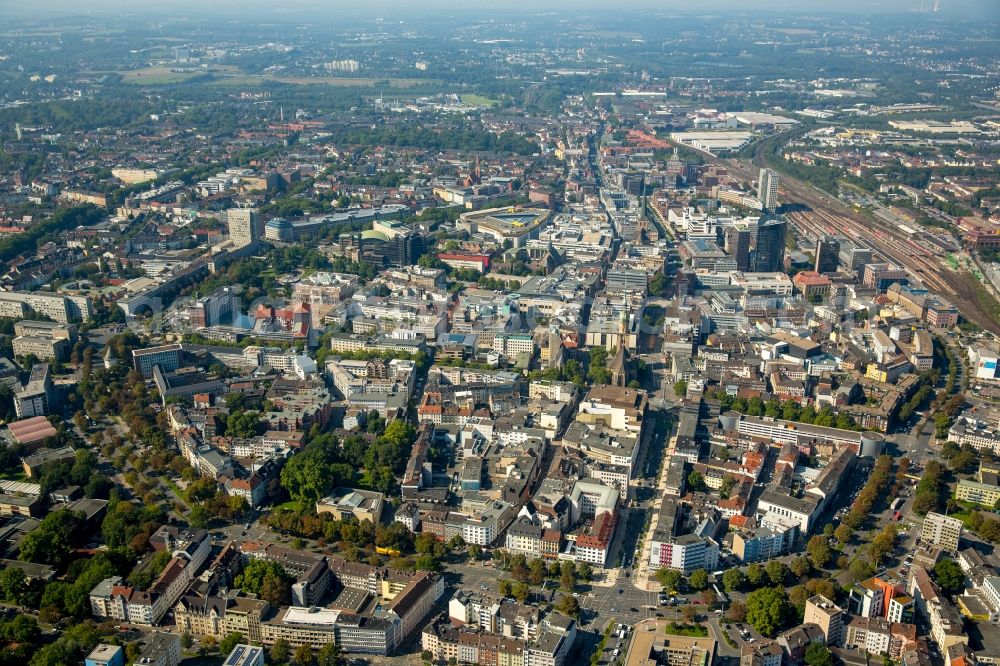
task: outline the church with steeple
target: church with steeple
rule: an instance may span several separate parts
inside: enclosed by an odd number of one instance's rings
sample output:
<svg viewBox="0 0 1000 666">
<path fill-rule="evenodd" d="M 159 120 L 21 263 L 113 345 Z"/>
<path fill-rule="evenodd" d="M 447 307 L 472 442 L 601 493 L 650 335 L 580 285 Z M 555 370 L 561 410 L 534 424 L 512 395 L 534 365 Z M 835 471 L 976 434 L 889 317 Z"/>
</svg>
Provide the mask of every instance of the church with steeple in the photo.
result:
<svg viewBox="0 0 1000 666">
<path fill-rule="evenodd" d="M 620 344 L 616 347 L 614 355 L 608 364 L 608 369 L 610 373 L 611 385 L 625 387 L 634 378 L 632 375 L 632 365 L 625 343 L 628 325 L 628 308 L 627 303 L 620 314 L 619 323 L 619 338 Z"/>
<path fill-rule="evenodd" d="M 465 187 L 475 187 L 482 184 L 482 173 L 479 156 L 477 154 L 475 167 L 465 179 L 464 178 L 463 185 Z"/>
</svg>

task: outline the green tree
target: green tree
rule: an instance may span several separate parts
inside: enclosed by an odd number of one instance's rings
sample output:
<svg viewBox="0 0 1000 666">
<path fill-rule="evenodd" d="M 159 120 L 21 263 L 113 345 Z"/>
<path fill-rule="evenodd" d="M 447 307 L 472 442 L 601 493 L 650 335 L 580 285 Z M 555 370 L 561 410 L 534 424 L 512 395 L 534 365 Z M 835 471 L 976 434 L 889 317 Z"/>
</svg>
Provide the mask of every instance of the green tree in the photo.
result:
<svg viewBox="0 0 1000 666">
<path fill-rule="evenodd" d="M 787 626 L 793 619 L 795 614 L 794 609 L 789 602 L 784 590 L 778 587 L 765 587 L 752 592 L 746 597 L 747 617 L 747 622 L 763 635 L 767 637 L 772 637 Z"/>
<path fill-rule="evenodd" d="M 60 566 L 66 561 L 73 547 L 73 543 L 82 523 L 83 514 L 77 512 L 64 510 L 50 512 L 37 527 L 26 535 L 21 542 L 19 555 L 20 559 L 36 563 Z"/>
<path fill-rule="evenodd" d="M 290 598 L 291 586 L 293 579 L 279 563 L 262 559 L 252 559 L 234 581 L 236 586 L 250 593 L 256 594 L 275 605 L 280 605 Z"/>
<path fill-rule="evenodd" d="M 564 561 L 561 566 L 560 579 L 560 588 L 565 591 L 572 591 L 576 588 L 577 580 L 575 566 L 572 561 Z"/>
<path fill-rule="evenodd" d="M 806 549 L 812 564 L 817 568 L 822 568 L 829 562 L 832 557 L 832 552 L 825 536 L 819 535 L 815 535 L 808 541 Z"/>
<path fill-rule="evenodd" d="M 277 664 L 282 664 L 287 662 L 291 653 L 291 649 L 288 642 L 283 638 L 279 638 L 274 643 L 270 650 L 270 655 L 271 661 Z"/>
<path fill-rule="evenodd" d="M 959 473 L 968 473 L 974 471 L 978 462 L 978 457 L 973 449 L 964 448 L 952 458 L 949 463 L 952 470 Z"/>
<path fill-rule="evenodd" d="M 434 572 L 441 570 L 441 563 L 438 558 L 430 554 L 425 554 L 417 557 L 415 561 L 415 565 L 418 570 Z"/>
<path fill-rule="evenodd" d="M 731 494 L 732 490 L 736 487 L 738 481 L 734 476 L 727 474 L 724 477 L 721 483 L 720 492 L 720 496 L 727 499 Z"/>
<path fill-rule="evenodd" d="M 340 647 L 335 643 L 331 642 L 326 644 L 319 649 L 316 654 L 316 662 L 317 666 L 342 666 L 345 662 Z"/>
<path fill-rule="evenodd" d="M 0 594 L 2 594 L 4 600 L 12 603 L 21 604 L 23 597 L 28 588 L 28 581 L 26 576 L 20 568 L 16 567 L 8 567 L 0 572 Z"/>
<path fill-rule="evenodd" d="M 690 489 L 694 491 L 699 491 L 704 489 L 705 485 L 703 475 L 694 469 L 689 474 L 687 478 L 687 483 Z"/>
<path fill-rule="evenodd" d="M 674 383 L 674 390 L 676 397 L 680 398 L 684 398 L 687 393 L 688 385 L 687 381 L 682 379 Z"/>
<path fill-rule="evenodd" d="M 868 552 L 872 559 L 877 565 L 883 558 L 891 554 L 895 549 L 897 534 L 897 530 L 895 525 L 888 525 L 877 534 L 868 547 Z"/>
<path fill-rule="evenodd" d="M 724 572 L 721 580 L 726 591 L 730 593 L 740 590 L 744 585 L 746 581 L 746 578 L 742 570 L 735 567 Z"/>
<path fill-rule="evenodd" d="M 749 566 L 746 571 L 746 578 L 749 585 L 755 588 L 759 587 L 765 583 L 768 579 L 764 567 L 758 563 L 754 563 Z"/>
<path fill-rule="evenodd" d="M 103 633 L 94 622 L 88 621 L 73 625 L 66 629 L 59 638 L 34 652 L 29 662 L 29 666 L 61 666 L 65 664 L 73 664 L 82 662 L 87 653 L 91 650 L 101 641 Z"/>
<path fill-rule="evenodd" d="M 4 622 L 0 626 L 0 638 L 6 641 L 23 644 L 29 644 L 36 640 L 40 635 L 40 629 L 37 621 L 33 616 L 25 614 L 18 614 L 11 620 Z"/>
<path fill-rule="evenodd" d="M 655 296 L 666 296 L 668 289 L 668 283 L 663 271 L 657 271 L 649 282 L 648 289 L 649 294 Z"/>
<path fill-rule="evenodd" d="M 805 652 L 804 661 L 807 666 L 833 666 L 833 657 L 832 653 L 826 645 L 816 642 L 812 642 L 807 647 Z"/>
<path fill-rule="evenodd" d="M 869 559 L 862 557 L 857 557 L 851 561 L 848 570 L 853 580 L 856 581 L 864 580 L 871 577 L 875 573 L 875 568 L 873 564 Z"/>
<path fill-rule="evenodd" d="M 329 493 L 332 488 L 343 484 L 350 476 L 350 471 L 345 478 L 343 468 L 335 463 L 330 452 L 323 447 L 310 445 L 304 452 L 290 458 L 283 467 L 280 476 L 281 484 L 292 498 L 304 504 L 312 504 Z M 355 461 L 356 465 L 362 461 Z"/>
<path fill-rule="evenodd" d="M 395 549 L 401 552 L 406 552 L 411 550 L 413 546 L 413 535 L 400 521 L 394 521 L 387 525 L 380 525 L 376 526 L 375 540 L 375 545 L 379 547 Z"/>
<path fill-rule="evenodd" d="M 607 384 L 610 380 L 610 372 L 607 368 L 608 352 L 602 347 L 593 347 L 589 353 L 589 360 L 588 375 L 595 384 Z"/>
<path fill-rule="evenodd" d="M 228 655 L 236 645 L 244 642 L 244 638 L 242 634 L 238 632 L 231 632 L 222 639 L 219 644 L 219 649 L 222 655 Z"/>
<path fill-rule="evenodd" d="M 698 591 L 706 589 L 708 586 L 708 573 L 705 569 L 700 568 L 693 571 L 688 577 L 688 583 L 691 588 Z"/>
<path fill-rule="evenodd" d="M 655 576 L 656 580 L 663 586 L 664 591 L 670 593 L 674 593 L 680 590 L 680 586 L 682 578 L 681 573 L 673 569 L 661 568 L 656 571 Z"/>
<path fill-rule="evenodd" d="M 796 558 L 790 563 L 789 567 L 791 571 L 796 577 L 800 578 L 808 574 L 813 569 L 809 559 L 805 556 L 801 556 Z"/>
<path fill-rule="evenodd" d="M 313 655 L 311 647 L 307 644 L 303 644 L 296 648 L 292 658 L 292 663 L 296 666 L 311 666 L 313 663 Z"/>
<path fill-rule="evenodd" d="M 933 569 L 934 579 L 943 592 L 950 595 L 959 593 L 965 588 L 965 577 L 963 572 L 957 563 L 953 559 L 945 558 L 938 562 Z"/>
<path fill-rule="evenodd" d="M 211 514 L 207 507 L 202 504 L 195 504 L 192 508 L 188 516 L 188 521 L 192 528 L 201 529 L 207 527 L 211 520 Z"/>
<path fill-rule="evenodd" d="M 779 560 L 770 560 L 766 566 L 765 570 L 772 585 L 776 585 L 783 586 L 788 578 L 790 573 L 789 567 Z"/>
<path fill-rule="evenodd" d="M 262 433 L 263 428 L 258 413 L 251 411 L 238 411 L 230 414 L 226 422 L 226 435 L 241 438 L 250 438 Z"/>
<path fill-rule="evenodd" d="M 556 610 L 565 615 L 571 617 L 577 617 L 580 611 L 580 607 L 576 598 L 570 595 L 561 595 L 556 604 L 555 605 Z"/>
<path fill-rule="evenodd" d="M 535 558 L 528 563 L 529 573 L 529 581 L 534 585 L 541 585 L 545 579 L 547 572 L 545 562 L 540 558 Z"/>
<path fill-rule="evenodd" d="M 782 419 L 792 421 L 798 421 L 800 416 L 801 409 L 799 404 L 791 400 L 786 400 L 782 405 Z"/>
</svg>

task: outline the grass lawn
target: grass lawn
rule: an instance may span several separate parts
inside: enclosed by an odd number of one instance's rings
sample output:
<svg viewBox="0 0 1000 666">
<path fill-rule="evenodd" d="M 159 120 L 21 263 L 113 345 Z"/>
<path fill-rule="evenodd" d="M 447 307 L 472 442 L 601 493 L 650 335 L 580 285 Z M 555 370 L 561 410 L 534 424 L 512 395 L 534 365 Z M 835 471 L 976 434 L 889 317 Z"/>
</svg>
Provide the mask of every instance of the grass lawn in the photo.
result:
<svg viewBox="0 0 1000 666">
<path fill-rule="evenodd" d="M 184 82 L 196 77 L 209 73 L 223 76 L 227 74 L 236 75 L 242 74 L 235 66 L 215 65 L 205 68 L 200 67 L 166 66 L 154 66 L 133 70 L 117 71 L 124 83 L 140 85 L 165 85 Z M 171 71 L 175 69 L 190 69 L 193 71 Z"/>
<path fill-rule="evenodd" d="M 707 627 L 695 624 L 680 624 L 672 622 L 666 625 L 666 634 L 673 635 L 695 637 L 708 637 L 708 632 Z"/>
<path fill-rule="evenodd" d="M 962 521 L 966 528 L 970 529 L 969 524 L 973 511 L 979 511 L 985 513 L 992 513 L 992 507 L 982 505 L 978 505 L 972 502 L 957 500 L 963 510 L 949 513 L 948 516 Z"/>
<path fill-rule="evenodd" d="M 467 104 L 491 107 L 496 105 L 497 101 L 481 95 L 475 94 L 461 94 L 460 96 L 462 103 Z"/>
<path fill-rule="evenodd" d="M 226 86 L 235 86 L 233 87 L 243 86 L 250 87 L 262 85 L 266 81 L 264 77 L 260 76 L 241 74 L 219 77 L 209 83 L 209 85 Z"/>
<path fill-rule="evenodd" d="M 203 71 L 181 72 L 173 72 L 170 67 L 148 67 L 143 69 L 118 72 L 122 77 L 122 81 L 126 83 L 144 85 L 164 85 L 182 82 L 203 74 Z"/>
<path fill-rule="evenodd" d="M 1000 320 L 1000 304 L 987 290 L 980 281 L 970 274 L 970 276 L 967 281 L 974 286 L 976 298 L 979 306 L 983 310 L 994 320 Z"/>
<path fill-rule="evenodd" d="M 217 666 L 223 664 L 225 656 L 221 655 L 204 655 L 184 658 L 181 662 L 182 666 Z"/>
<path fill-rule="evenodd" d="M 190 506 L 185 493 L 167 476 L 159 477 L 171 490 L 177 498 L 181 500 L 181 502 L 187 506 Z"/>
<path fill-rule="evenodd" d="M 383 85 L 396 89 L 404 89 L 441 83 L 432 79 L 390 79 L 335 77 L 304 77 L 282 76 L 267 76 L 266 80 L 292 84 L 309 85 L 321 84 L 338 87 L 366 87 L 370 88 Z"/>
</svg>

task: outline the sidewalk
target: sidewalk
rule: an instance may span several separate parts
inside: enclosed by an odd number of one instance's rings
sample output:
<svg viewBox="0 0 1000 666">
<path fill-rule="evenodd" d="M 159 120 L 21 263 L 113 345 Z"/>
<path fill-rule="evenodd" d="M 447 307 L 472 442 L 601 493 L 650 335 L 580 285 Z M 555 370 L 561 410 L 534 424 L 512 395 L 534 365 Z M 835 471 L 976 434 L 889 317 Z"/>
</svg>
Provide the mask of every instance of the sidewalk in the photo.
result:
<svg viewBox="0 0 1000 666">
<path fill-rule="evenodd" d="M 621 570 L 618 568 L 604 570 L 604 580 L 600 581 L 591 581 L 590 584 L 592 588 L 609 588 L 617 586 L 618 580 Z"/>
</svg>

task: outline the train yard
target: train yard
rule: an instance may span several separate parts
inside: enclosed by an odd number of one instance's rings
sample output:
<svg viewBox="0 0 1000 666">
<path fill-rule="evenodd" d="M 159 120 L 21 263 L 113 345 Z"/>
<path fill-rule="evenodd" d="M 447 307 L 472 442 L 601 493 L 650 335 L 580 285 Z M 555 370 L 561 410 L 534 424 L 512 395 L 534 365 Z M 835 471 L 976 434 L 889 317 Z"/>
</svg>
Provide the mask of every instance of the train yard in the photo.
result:
<svg viewBox="0 0 1000 666">
<path fill-rule="evenodd" d="M 797 232 L 814 240 L 827 235 L 839 235 L 870 249 L 880 257 L 905 269 L 915 281 L 952 302 L 966 319 L 999 335 L 1000 322 L 981 300 L 982 292 L 978 289 L 973 274 L 957 269 L 950 244 L 935 234 L 889 223 L 873 215 L 866 215 L 834 197 L 788 175 L 782 174 L 779 189 L 780 200 L 787 204 L 797 204 L 802 208 L 786 215 Z M 747 182 L 757 179 L 757 167 L 767 166 L 764 149 L 757 147 L 752 164 L 734 159 L 723 159 L 711 154 L 703 153 L 707 162 L 725 166 L 730 174 Z"/>
</svg>

